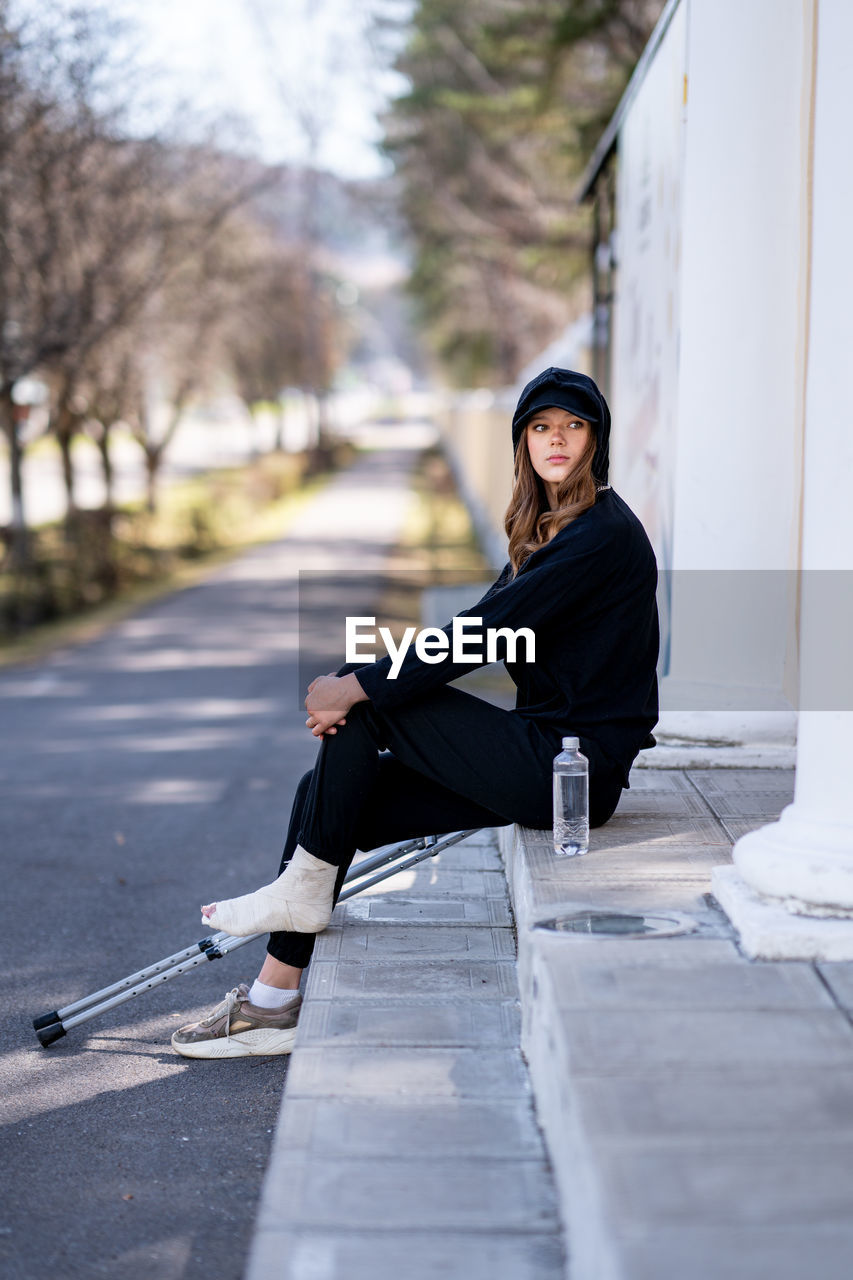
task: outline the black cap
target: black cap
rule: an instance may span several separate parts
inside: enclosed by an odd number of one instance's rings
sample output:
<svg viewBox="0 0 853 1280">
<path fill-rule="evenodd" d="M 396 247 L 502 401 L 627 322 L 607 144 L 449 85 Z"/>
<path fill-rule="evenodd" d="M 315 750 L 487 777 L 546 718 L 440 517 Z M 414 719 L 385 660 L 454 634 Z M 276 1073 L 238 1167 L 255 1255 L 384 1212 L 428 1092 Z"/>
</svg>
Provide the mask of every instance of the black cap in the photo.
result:
<svg viewBox="0 0 853 1280">
<path fill-rule="evenodd" d="M 593 379 L 582 373 L 550 366 L 527 384 L 521 394 L 512 421 L 513 449 L 517 449 L 525 425 L 534 412 L 549 407 L 556 407 L 577 415 L 590 423 L 596 437 L 596 450 L 592 465 L 593 477 L 600 483 L 607 484 L 609 460 L 610 411 L 604 398 Z"/>
</svg>

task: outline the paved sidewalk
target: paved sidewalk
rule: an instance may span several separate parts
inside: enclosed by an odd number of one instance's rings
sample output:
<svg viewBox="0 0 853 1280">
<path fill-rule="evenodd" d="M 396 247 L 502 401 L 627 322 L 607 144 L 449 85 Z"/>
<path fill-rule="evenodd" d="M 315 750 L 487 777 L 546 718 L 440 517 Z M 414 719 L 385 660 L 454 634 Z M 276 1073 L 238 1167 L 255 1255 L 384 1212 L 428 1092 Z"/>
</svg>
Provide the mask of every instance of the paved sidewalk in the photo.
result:
<svg viewBox="0 0 853 1280">
<path fill-rule="evenodd" d="M 409 871 L 402 872 L 336 908 L 331 927 L 318 938 L 263 1196 L 247 1280 L 521 1280 L 559 1280 L 564 1275 L 563 1250 L 551 1175 L 534 1115 L 526 1069 L 520 1054 L 514 934 L 494 832 L 484 831 Z"/>
</svg>

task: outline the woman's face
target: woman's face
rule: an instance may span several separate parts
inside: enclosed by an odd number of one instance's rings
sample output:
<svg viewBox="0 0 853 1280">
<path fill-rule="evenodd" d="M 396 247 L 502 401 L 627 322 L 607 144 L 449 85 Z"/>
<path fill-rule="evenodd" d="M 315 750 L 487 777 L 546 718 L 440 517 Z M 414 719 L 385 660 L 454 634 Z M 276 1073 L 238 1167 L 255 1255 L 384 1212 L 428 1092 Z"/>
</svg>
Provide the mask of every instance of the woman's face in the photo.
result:
<svg viewBox="0 0 853 1280">
<path fill-rule="evenodd" d="M 591 438 L 592 429 L 589 422 L 557 407 L 549 407 L 535 412 L 526 426 L 527 447 L 533 468 L 542 480 L 551 509 L 556 509 L 558 487 L 570 474 L 582 456 Z"/>
</svg>

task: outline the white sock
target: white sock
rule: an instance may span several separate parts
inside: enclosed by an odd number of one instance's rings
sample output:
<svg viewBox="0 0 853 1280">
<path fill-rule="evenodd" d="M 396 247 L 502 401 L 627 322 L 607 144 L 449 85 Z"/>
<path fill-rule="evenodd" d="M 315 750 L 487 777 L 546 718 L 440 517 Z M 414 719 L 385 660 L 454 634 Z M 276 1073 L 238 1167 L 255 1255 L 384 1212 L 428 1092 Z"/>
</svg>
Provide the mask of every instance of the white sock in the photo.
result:
<svg viewBox="0 0 853 1280">
<path fill-rule="evenodd" d="M 256 978 L 249 990 L 248 1001 L 256 1007 L 268 1009 L 280 1008 L 298 995 L 298 990 L 282 989 L 269 985 Z"/>
</svg>

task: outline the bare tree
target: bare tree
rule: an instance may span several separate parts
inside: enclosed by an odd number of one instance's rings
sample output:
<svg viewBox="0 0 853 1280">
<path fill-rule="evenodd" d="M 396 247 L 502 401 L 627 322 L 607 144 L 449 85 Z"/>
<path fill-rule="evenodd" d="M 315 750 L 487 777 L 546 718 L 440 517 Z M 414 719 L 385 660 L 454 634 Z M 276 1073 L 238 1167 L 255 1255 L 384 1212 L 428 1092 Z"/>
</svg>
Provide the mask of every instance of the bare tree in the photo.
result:
<svg viewBox="0 0 853 1280">
<path fill-rule="evenodd" d="M 228 363 L 228 339 L 245 290 L 245 266 L 250 259 L 255 231 L 250 214 L 243 209 L 229 211 L 228 217 L 206 226 L 204 237 L 191 245 L 180 263 L 151 296 L 137 327 L 136 360 L 137 368 L 135 409 L 127 416 L 133 434 L 144 454 L 148 487 L 148 509 L 155 510 L 157 484 L 164 456 L 191 402 L 203 390 L 214 385 Z M 196 183 L 185 193 L 189 210 L 198 208 L 203 194 Z M 153 407 L 155 398 L 167 405 L 166 422 L 154 423 Z M 222 177 L 215 163 L 207 177 L 218 188 Z"/>
<path fill-rule="evenodd" d="M 151 302 L 188 264 L 204 258 L 236 209 L 272 179 L 261 166 L 242 164 L 207 145 L 169 145 L 157 139 L 130 139 L 122 130 L 121 111 L 103 106 L 102 82 L 109 68 L 110 51 L 91 11 L 79 10 L 69 30 L 35 26 L 11 28 L 5 4 L 0 11 L 0 423 L 9 443 L 13 505 L 12 549 L 15 563 L 26 562 L 27 542 L 21 487 L 22 438 L 15 403 L 15 385 L 37 371 L 48 378 L 52 391 L 51 425 L 61 449 L 70 512 L 74 511 L 74 482 L 71 446 L 86 417 L 82 385 L 90 377 L 99 352 L 121 331 L 141 324 Z"/>
<path fill-rule="evenodd" d="M 129 426 L 141 396 L 137 335 L 129 328 L 116 335 L 99 350 L 97 360 L 83 377 L 83 398 L 85 402 L 85 417 L 84 428 L 97 445 L 100 457 L 105 497 L 104 508 L 109 520 L 114 508 L 114 470 L 111 449 L 112 438 L 116 427 L 122 423 Z"/>
<path fill-rule="evenodd" d="M 239 394 L 250 413 L 254 414 L 259 405 L 274 403 L 277 407 L 276 449 L 281 449 L 283 441 L 283 414 L 280 396 L 285 385 L 303 385 L 305 377 L 302 365 L 304 349 L 300 323 L 300 297 L 296 287 L 301 275 L 294 250 L 277 245 L 265 236 L 259 236 L 256 259 L 246 271 L 241 296 L 232 316 L 228 346 L 230 362 Z"/>
<path fill-rule="evenodd" d="M 295 291 L 300 299 L 302 352 L 298 362 L 301 373 L 300 385 L 314 398 L 317 408 L 317 436 L 311 464 L 322 467 L 329 457 L 328 401 L 333 371 L 330 367 L 330 299 L 324 287 L 321 215 L 322 199 L 321 147 L 339 108 L 338 80 L 350 52 L 342 40 L 323 40 L 318 26 L 311 59 L 300 70 L 298 75 L 288 74 L 283 61 L 285 42 L 280 35 L 278 6 L 268 0 L 247 0 L 247 7 L 254 20 L 261 45 L 266 54 L 269 73 L 285 113 L 301 141 L 303 160 L 297 170 L 298 194 L 295 234 L 298 251 L 295 261 Z M 323 18 L 324 0 L 318 0 L 303 14 L 306 22 Z"/>
</svg>

